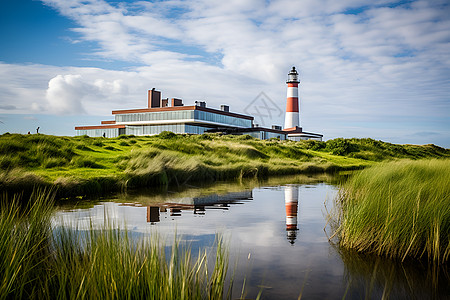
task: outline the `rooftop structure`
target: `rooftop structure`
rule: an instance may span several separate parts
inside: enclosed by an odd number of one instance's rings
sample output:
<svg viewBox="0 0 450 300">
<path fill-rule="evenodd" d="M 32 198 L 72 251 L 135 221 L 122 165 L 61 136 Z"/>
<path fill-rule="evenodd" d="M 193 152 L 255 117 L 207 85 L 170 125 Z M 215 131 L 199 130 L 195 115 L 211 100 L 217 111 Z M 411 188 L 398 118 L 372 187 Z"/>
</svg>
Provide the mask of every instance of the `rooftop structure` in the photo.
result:
<svg viewBox="0 0 450 300">
<path fill-rule="evenodd" d="M 251 116 L 230 112 L 228 105 L 222 105 L 220 110 L 206 107 L 206 103 L 201 101 L 196 101 L 194 106 L 184 106 L 183 101 L 175 98 L 169 99 L 161 99 L 161 93 L 153 89 L 148 91 L 148 107 L 139 109 L 117 110 L 111 112 L 114 116 L 114 120 L 102 121 L 101 125 L 91 126 L 80 126 L 74 127 L 78 135 L 86 135 L 94 137 L 116 137 L 123 134 L 130 135 L 152 135 L 161 133 L 163 131 L 170 131 L 176 133 L 199 134 L 207 132 L 227 132 L 239 134 L 251 133 L 259 138 L 264 138 L 277 137 L 281 139 L 285 139 L 285 133 L 280 130 L 275 132 L 271 129 L 259 128 L 259 130 L 253 127 L 253 122 L 254 118 Z"/>
<path fill-rule="evenodd" d="M 303 132 L 299 126 L 298 95 L 298 74 L 294 66 L 288 76 L 288 97 L 285 127 L 284 131 L 280 126 L 272 126 L 272 128 L 265 128 L 254 125 L 252 116 L 231 112 L 228 105 L 221 105 L 220 109 L 208 108 L 205 101 L 195 101 L 194 105 L 184 106 L 182 99 L 172 98 L 161 99 L 161 92 L 154 89 L 148 91 L 147 107 L 138 109 L 116 110 L 111 112 L 115 120 L 102 121 L 101 125 L 89 126 L 76 126 L 77 135 L 87 135 L 93 137 L 117 137 L 121 135 L 155 135 L 165 131 L 169 131 L 180 134 L 201 134 L 211 132 L 220 132 L 226 134 L 246 134 L 261 139 L 278 138 L 282 140 L 288 138 L 293 140 L 310 139 L 322 140 L 322 135 Z"/>
</svg>

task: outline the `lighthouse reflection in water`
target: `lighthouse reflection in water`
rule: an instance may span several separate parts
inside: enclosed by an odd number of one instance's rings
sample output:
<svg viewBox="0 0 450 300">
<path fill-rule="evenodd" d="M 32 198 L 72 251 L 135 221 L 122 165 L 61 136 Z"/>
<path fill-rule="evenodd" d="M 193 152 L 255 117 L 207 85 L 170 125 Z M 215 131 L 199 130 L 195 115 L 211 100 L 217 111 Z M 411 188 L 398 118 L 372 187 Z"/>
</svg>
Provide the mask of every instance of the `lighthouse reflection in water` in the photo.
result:
<svg viewBox="0 0 450 300">
<path fill-rule="evenodd" d="M 285 204 L 286 214 L 286 224 L 287 238 L 289 242 L 293 245 L 295 242 L 297 235 L 298 228 L 297 225 L 298 203 L 298 197 L 299 193 L 298 186 L 288 185 L 284 187 Z"/>
</svg>

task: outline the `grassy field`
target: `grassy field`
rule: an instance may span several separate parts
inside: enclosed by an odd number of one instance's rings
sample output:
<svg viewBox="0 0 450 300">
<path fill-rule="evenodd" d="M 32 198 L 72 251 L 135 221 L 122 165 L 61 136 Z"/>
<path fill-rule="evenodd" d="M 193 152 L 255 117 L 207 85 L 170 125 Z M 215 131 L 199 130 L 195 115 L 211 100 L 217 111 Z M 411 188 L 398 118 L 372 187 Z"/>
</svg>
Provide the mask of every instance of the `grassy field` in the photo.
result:
<svg viewBox="0 0 450 300">
<path fill-rule="evenodd" d="M 450 160 L 435 160 L 402 161 L 382 163 L 360 171 L 351 178 L 341 189 L 335 218 L 340 245 L 346 248 L 354 249 L 360 252 L 373 253 L 384 256 L 403 260 L 409 257 L 426 260 L 435 264 L 444 264 L 449 262 L 450 252 Z"/>
<path fill-rule="evenodd" d="M 213 182 L 223 180 L 250 178 L 264 178 L 270 175 L 281 175 L 330 172 L 359 169 L 369 166 L 381 161 L 408 158 L 413 159 L 450 157 L 450 150 L 431 145 L 418 146 L 410 145 L 396 145 L 370 139 L 336 139 L 325 142 L 311 141 L 296 142 L 273 140 L 260 140 L 245 136 L 222 136 L 215 134 L 193 135 L 178 135 L 168 132 L 164 132 L 159 135 L 142 137 L 130 136 L 121 136 L 117 138 L 61 137 L 42 135 L 3 134 L 0 138 L 0 190 L 12 192 L 31 191 L 35 186 L 58 187 L 58 197 L 93 195 L 101 195 L 130 188 L 171 185 L 182 185 L 189 182 Z"/>
<path fill-rule="evenodd" d="M 194 259 L 189 248 L 183 248 L 177 242 L 170 248 L 155 236 L 149 239 L 133 240 L 127 231 L 112 224 L 103 225 L 100 229 L 92 227 L 86 231 L 73 229 L 75 224 L 65 224 L 70 226 L 56 226 L 51 221 L 51 213 L 54 209 L 53 202 L 48 193 L 36 192 L 31 197 L 30 201 L 22 201 L 16 197 L 15 202 L 6 204 L 3 198 L 0 215 L 0 299 L 178 299 L 231 299 L 231 294 L 224 286 L 232 286 L 232 279 L 227 279 L 228 263 L 228 252 L 224 247 L 222 239 L 218 237 L 214 252 L 200 251 Z M 30 203 L 26 208 L 18 204 L 24 202 Z"/>
</svg>

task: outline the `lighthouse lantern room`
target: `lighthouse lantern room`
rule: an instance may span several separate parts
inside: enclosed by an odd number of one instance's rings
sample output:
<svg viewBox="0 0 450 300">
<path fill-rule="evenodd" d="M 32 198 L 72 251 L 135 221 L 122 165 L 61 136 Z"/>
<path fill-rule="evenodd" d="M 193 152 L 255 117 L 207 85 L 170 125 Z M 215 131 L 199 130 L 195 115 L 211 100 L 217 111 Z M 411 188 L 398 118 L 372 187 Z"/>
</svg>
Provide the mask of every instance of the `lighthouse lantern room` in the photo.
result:
<svg viewBox="0 0 450 300">
<path fill-rule="evenodd" d="M 297 83 L 297 84 L 301 82 L 298 79 L 298 73 L 295 68 L 294 66 L 290 72 L 289 71 L 287 83 Z"/>
</svg>

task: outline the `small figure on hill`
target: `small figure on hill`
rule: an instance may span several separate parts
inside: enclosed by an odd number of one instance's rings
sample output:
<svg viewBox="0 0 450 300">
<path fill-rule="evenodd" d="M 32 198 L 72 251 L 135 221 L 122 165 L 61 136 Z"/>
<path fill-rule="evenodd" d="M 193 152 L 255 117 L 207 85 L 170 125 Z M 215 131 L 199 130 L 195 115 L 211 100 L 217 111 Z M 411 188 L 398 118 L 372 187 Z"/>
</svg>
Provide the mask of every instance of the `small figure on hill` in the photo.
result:
<svg viewBox="0 0 450 300">
<path fill-rule="evenodd" d="M 29 134 L 31 134 L 29 130 L 28 133 Z"/>
<path fill-rule="evenodd" d="M 106 136 L 106 134 L 104 132 L 103 135 L 104 139 Z"/>
<path fill-rule="evenodd" d="M 36 127 L 38 128 L 36 130 L 37 134 L 39 134 L 39 131 L 40 127 Z"/>
</svg>

